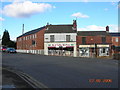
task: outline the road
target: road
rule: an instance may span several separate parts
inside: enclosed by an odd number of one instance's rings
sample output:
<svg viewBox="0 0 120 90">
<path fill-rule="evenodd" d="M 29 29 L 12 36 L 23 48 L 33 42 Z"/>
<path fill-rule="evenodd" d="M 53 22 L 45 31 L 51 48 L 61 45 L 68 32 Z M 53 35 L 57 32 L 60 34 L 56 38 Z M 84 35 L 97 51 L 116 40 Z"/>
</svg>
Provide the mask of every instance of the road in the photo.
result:
<svg viewBox="0 0 120 90">
<path fill-rule="evenodd" d="M 36 55 L 28 54 L 21 54 L 19 53 L 15 54 L 11 54 L 3 53 L 2 55 L 2 59 L 3 67 L 6 68 L 12 69 L 14 70 L 23 72 L 30 76 L 39 82 L 47 88 L 47 87 L 50 88 L 118 88 L 118 61 L 116 60 L 114 60 L 101 59 L 91 58 L 69 57 L 51 56 Z M 111 82 L 103 82 L 107 79 L 107 80 L 111 80 Z M 94 80 L 99 80 L 97 79 L 102 80 L 99 82 Z"/>
</svg>

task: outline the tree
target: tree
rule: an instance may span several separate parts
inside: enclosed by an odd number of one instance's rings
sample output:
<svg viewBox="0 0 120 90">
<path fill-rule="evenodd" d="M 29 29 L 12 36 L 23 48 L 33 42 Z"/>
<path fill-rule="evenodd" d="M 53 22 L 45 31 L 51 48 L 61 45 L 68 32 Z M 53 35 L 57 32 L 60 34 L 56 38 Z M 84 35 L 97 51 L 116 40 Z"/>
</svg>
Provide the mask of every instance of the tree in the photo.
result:
<svg viewBox="0 0 120 90">
<path fill-rule="evenodd" d="M 9 32 L 5 29 L 4 33 L 3 34 L 2 41 L 2 45 L 7 46 L 10 41 L 10 39 Z"/>
<path fill-rule="evenodd" d="M 12 40 L 9 41 L 7 46 L 9 47 L 16 48 L 16 42 L 14 41 L 10 41 Z"/>
<path fill-rule="evenodd" d="M 5 29 L 4 33 L 3 31 L 2 44 L 3 46 L 16 48 L 16 42 L 11 40 L 10 41 L 10 36 L 8 31 Z"/>
</svg>

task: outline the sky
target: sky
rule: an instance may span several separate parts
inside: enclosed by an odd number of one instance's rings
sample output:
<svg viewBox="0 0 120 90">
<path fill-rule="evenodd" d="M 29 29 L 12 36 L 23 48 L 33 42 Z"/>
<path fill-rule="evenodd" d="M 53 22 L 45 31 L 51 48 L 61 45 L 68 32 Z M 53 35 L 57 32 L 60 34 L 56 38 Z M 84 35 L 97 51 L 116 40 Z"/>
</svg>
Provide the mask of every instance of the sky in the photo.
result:
<svg viewBox="0 0 120 90">
<path fill-rule="evenodd" d="M 118 32 L 118 9 L 120 8 L 120 4 L 117 3 L 119 2 L 93 2 L 89 0 L 84 0 L 80 2 L 77 1 L 73 2 L 68 2 L 70 1 L 64 2 L 41 2 L 34 2 L 29 0 L 25 1 L 19 2 L 19 0 L 14 0 L 4 1 L 6 0 L 2 1 L 0 4 L 0 35 L 2 36 L 3 33 L 5 29 L 9 31 L 11 41 L 12 40 L 16 40 L 16 37 L 20 36 L 22 33 L 22 24 L 24 24 L 24 32 L 27 32 L 41 27 L 46 25 L 47 23 L 55 25 L 60 24 L 72 24 L 74 19 L 77 20 L 77 30 L 80 31 L 105 31 L 105 27 L 108 25 L 110 28 L 110 32 Z"/>
</svg>

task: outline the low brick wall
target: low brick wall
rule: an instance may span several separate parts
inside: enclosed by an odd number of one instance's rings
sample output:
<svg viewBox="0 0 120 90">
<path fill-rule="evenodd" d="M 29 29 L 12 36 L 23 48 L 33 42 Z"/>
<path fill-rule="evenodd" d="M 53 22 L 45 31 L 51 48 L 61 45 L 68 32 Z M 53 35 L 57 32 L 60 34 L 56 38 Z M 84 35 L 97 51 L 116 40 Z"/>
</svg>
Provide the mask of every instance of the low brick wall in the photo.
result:
<svg viewBox="0 0 120 90">
<path fill-rule="evenodd" d="M 36 54 L 40 54 L 44 55 L 44 50 L 16 50 L 17 52 L 22 53 L 29 53 Z"/>
</svg>

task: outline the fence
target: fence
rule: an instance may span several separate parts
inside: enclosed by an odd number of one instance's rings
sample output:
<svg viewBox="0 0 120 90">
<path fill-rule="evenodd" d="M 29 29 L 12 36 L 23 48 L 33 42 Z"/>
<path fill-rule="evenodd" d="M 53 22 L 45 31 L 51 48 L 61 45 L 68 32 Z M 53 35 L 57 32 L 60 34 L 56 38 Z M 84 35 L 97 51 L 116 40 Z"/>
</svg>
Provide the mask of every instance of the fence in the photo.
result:
<svg viewBox="0 0 120 90">
<path fill-rule="evenodd" d="M 23 53 L 27 53 L 36 54 L 40 54 L 44 55 L 44 50 L 15 50 L 18 52 Z"/>
</svg>

